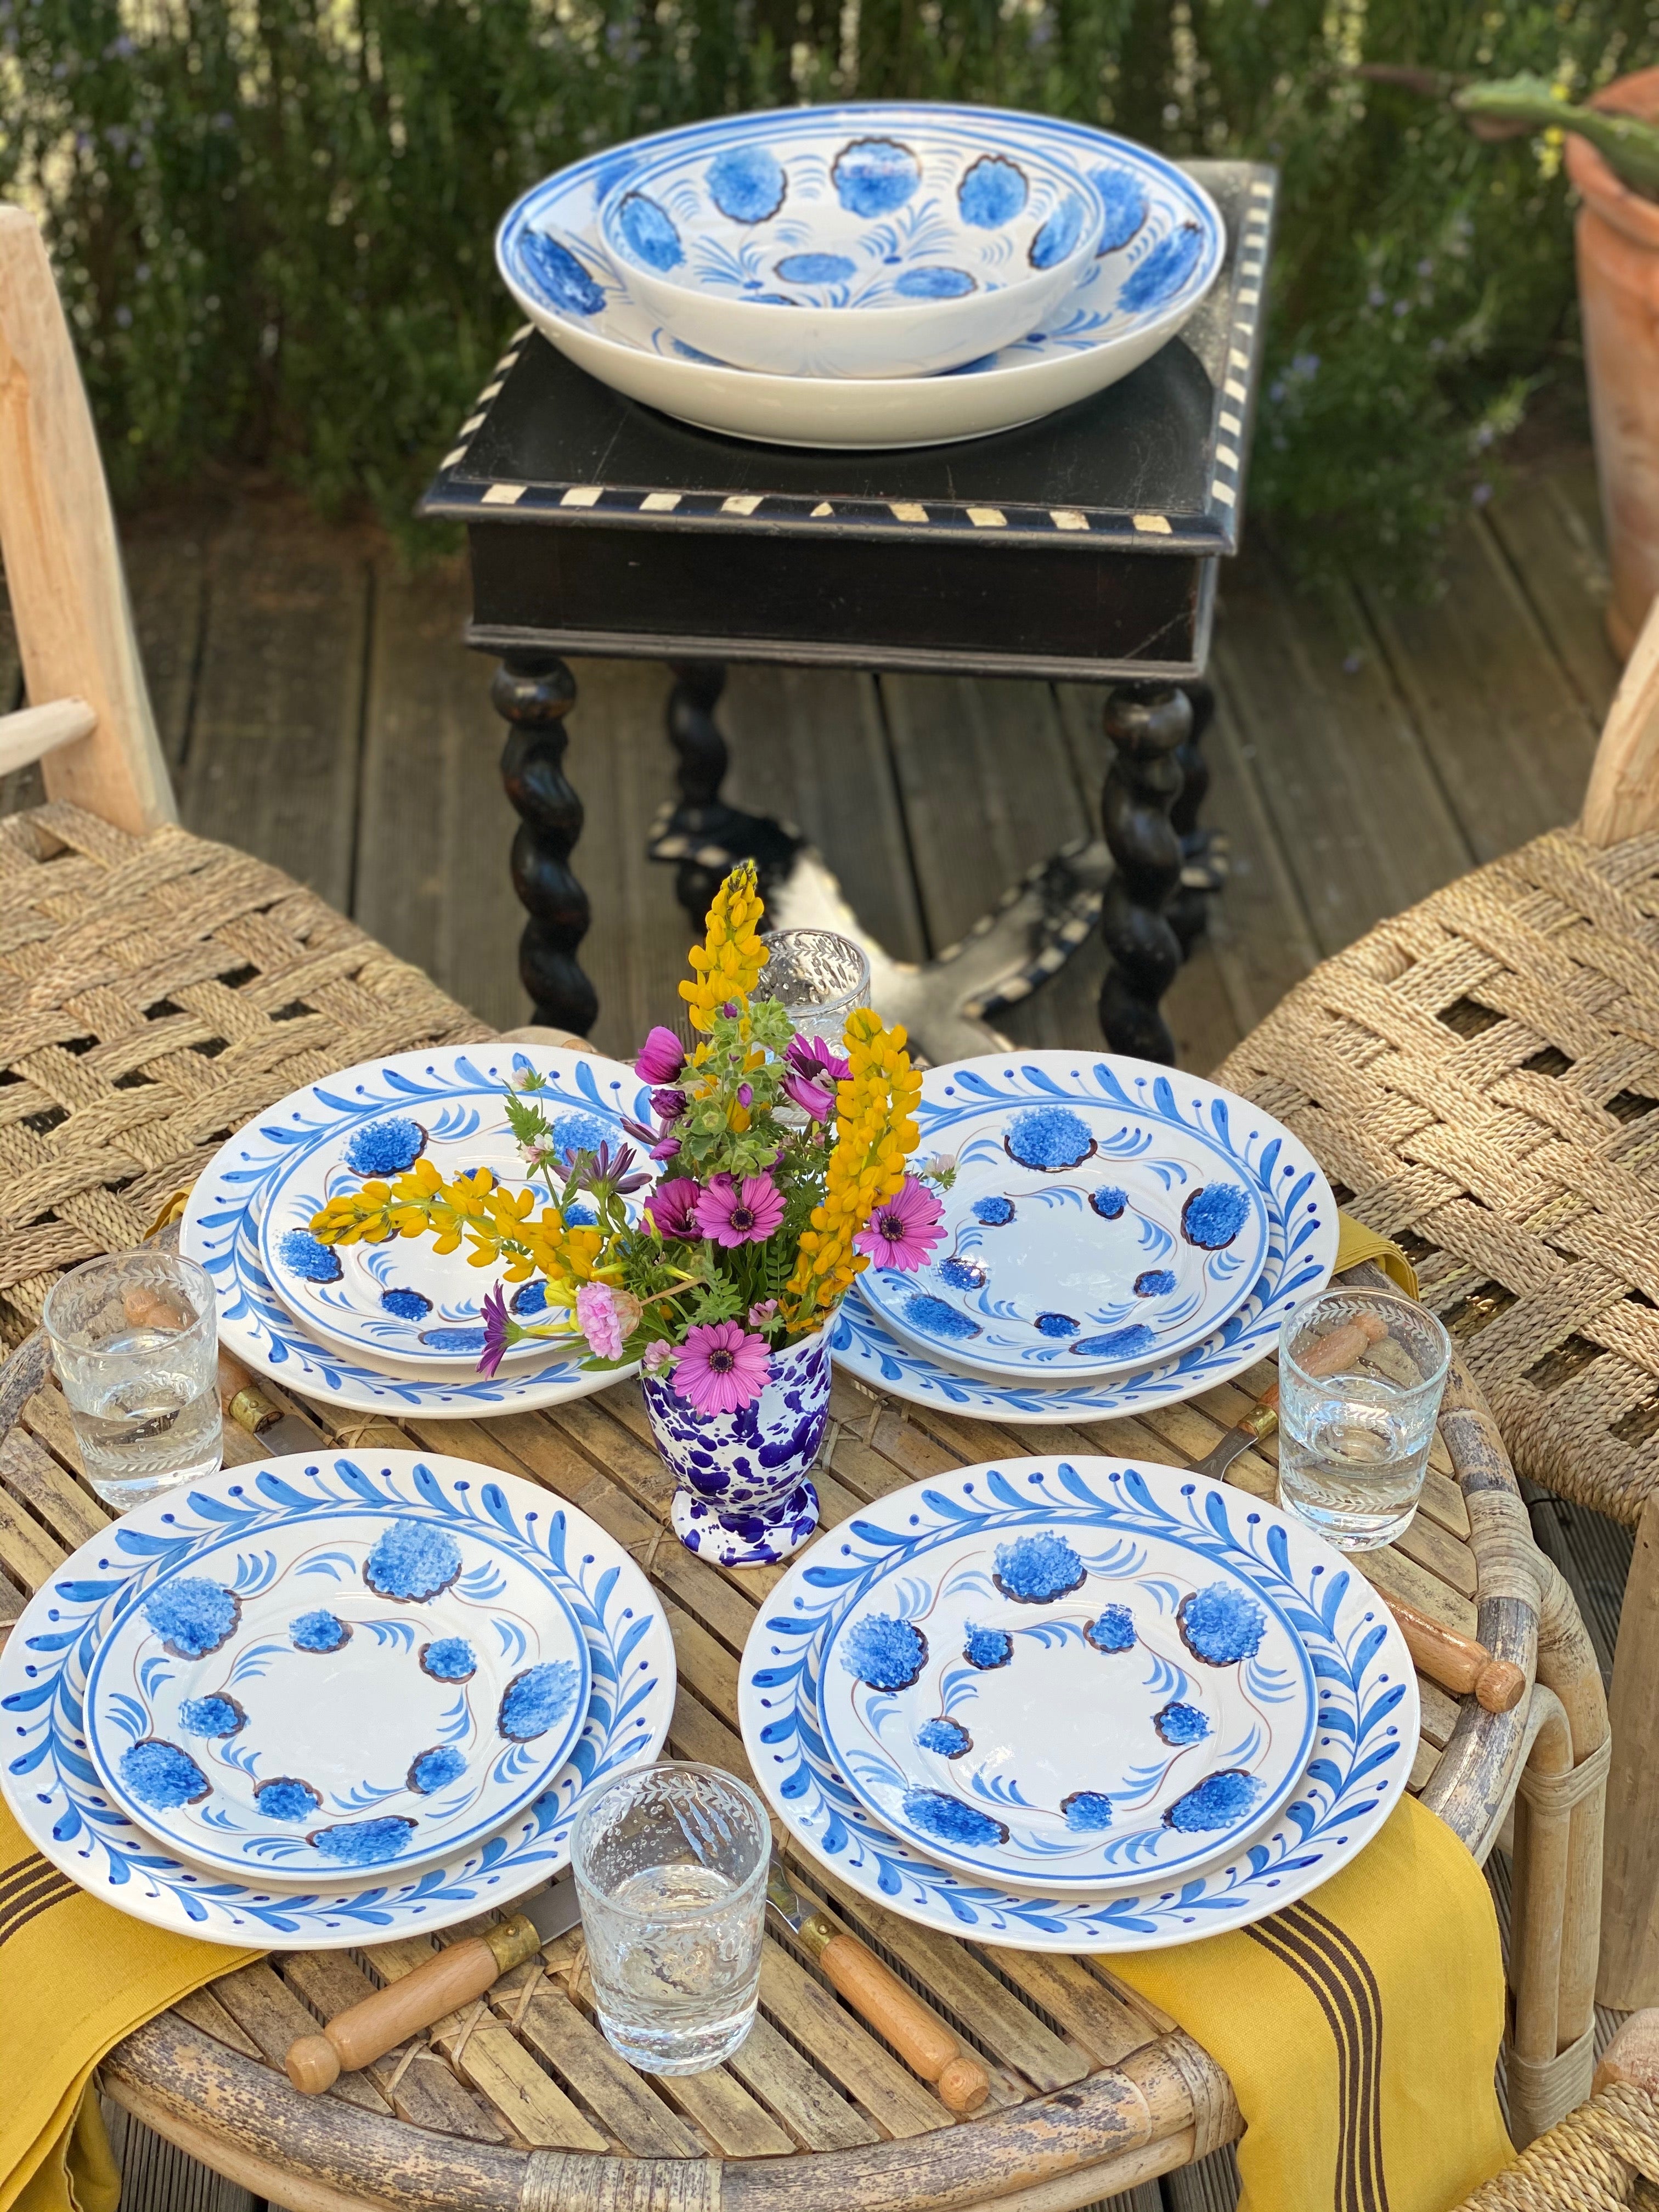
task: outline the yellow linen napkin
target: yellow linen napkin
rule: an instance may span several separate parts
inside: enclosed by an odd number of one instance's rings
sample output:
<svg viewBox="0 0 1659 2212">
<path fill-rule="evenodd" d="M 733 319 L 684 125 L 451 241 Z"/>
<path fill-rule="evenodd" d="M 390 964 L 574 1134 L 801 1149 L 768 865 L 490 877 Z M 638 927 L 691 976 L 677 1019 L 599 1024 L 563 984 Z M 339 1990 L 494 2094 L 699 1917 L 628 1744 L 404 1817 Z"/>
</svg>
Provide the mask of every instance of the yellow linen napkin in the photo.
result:
<svg viewBox="0 0 1659 2212">
<path fill-rule="evenodd" d="M 1339 1208 L 1339 1243 L 1334 1272 L 1338 1274 L 1367 1260 L 1376 1260 L 1399 1291 L 1415 1300 L 1420 1294 L 1414 1267 L 1396 1243 Z"/>
<path fill-rule="evenodd" d="M 122 2038 L 191 1991 L 263 1954 L 167 1934 L 119 1912 L 82 1891 L 31 1847 L 3 1802 L 0 1803 L 0 2212 L 116 2212 L 121 2185 L 106 2144 L 91 2077 L 96 2063 Z"/>
<path fill-rule="evenodd" d="M 1238 2212 L 1446 2212 L 1514 2159 L 1494 2091 L 1494 2069 L 1504 2023 L 1504 1986 L 1498 1924 L 1486 1881 L 1462 1842 L 1436 1817 L 1407 1796 L 1357 1859 L 1304 1899 L 1252 1926 L 1171 1949 L 1102 1958 L 1100 1964 L 1175 2019 L 1227 2072 L 1247 2126 L 1237 2154 L 1243 2187 Z"/>
</svg>

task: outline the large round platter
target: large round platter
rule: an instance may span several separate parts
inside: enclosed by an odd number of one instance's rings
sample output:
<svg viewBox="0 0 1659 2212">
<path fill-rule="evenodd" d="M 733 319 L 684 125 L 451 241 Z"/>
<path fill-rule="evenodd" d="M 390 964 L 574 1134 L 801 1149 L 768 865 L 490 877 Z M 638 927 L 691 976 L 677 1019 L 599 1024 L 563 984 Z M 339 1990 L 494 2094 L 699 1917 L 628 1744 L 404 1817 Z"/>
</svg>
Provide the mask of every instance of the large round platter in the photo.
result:
<svg viewBox="0 0 1659 2212">
<path fill-rule="evenodd" d="M 870 106 L 787 112 L 863 133 L 932 127 L 944 116 L 1002 146 L 1012 129 L 1036 153 L 1076 162 L 1097 189 L 1109 212 L 1097 255 L 1075 292 L 1036 331 L 988 357 L 935 377 L 845 379 L 769 374 L 733 368 L 687 348 L 634 300 L 624 267 L 604 245 L 602 212 L 638 171 L 668 150 L 714 155 L 744 118 L 714 118 L 587 157 L 537 185 L 507 213 L 496 238 L 499 271 L 523 312 L 570 360 L 617 391 L 696 425 L 747 439 L 810 447 L 872 449 L 950 442 L 1010 428 L 1089 397 L 1129 374 L 1181 329 L 1215 280 L 1225 252 L 1225 228 L 1212 198 L 1182 171 L 1141 147 L 1084 125 L 988 107 Z"/>
<path fill-rule="evenodd" d="M 539 1547 L 495 1524 L 462 1526 L 448 1510 L 389 1517 L 382 1506 L 356 1504 L 308 1511 L 267 1528 L 255 1545 L 241 1531 L 176 1558 L 112 1626 L 94 1656 L 83 1711 L 89 1751 L 112 1797 L 130 1819 L 190 1860 L 267 1887 L 408 1872 L 480 1842 L 543 1792 L 562 1765 L 582 1726 L 591 1684 L 588 1650 L 556 1571 Z"/>
<path fill-rule="evenodd" d="M 142 1505 L 78 1549 L 31 1599 L 0 1658 L 0 1788 L 32 1845 L 89 1893 L 143 1920 L 176 1932 L 247 1947 L 333 1948 L 443 1928 L 520 1896 L 567 1864 L 571 1815 L 582 1793 L 609 1775 L 656 1757 L 666 1738 L 677 1675 L 667 1622 L 644 1577 L 618 1544 L 585 1516 L 531 1483 L 465 1462 L 396 1451 L 285 1459 L 231 1469 Z M 580 1737 L 549 1787 L 499 1831 L 418 1874 L 365 1882 L 362 1876 L 305 1893 L 278 1892 L 198 1868 L 173 1852 L 112 1805 L 88 1756 L 82 1711 L 96 1646 L 162 1574 L 234 1537 L 257 1549 L 274 1530 L 343 1507 L 362 1507 L 481 1534 L 491 1530 L 542 1559 L 576 1618 L 588 1648 L 592 1686 Z"/>
<path fill-rule="evenodd" d="M 1224 1139 L 1169 1110 L 1157 1095 L 1131 1104 L 1103 1094 L 1089 1073 L 1051 1078 L 1052 1092 L 1040 1101 L 1008 1099 L 975 1061 L 929 1070 L 923 1078 L 924 1139 L 955 1158 L 955 1181 L 944 1198 L 945 1240 L 919 1272 L 870 1269 L 860 1279 L 865 1298 L 892 1330 L 956 1364 L 1014 1378 L 1100 1376 L 1169 1358 L 1211 1336 L 1244 1301 L 1260 1279 L 1270 1242 L 1267 1201 Z"/>
<path fill-rule="evenodd" d="M 586 1370 L 582 1345 L 507 1365 L 491 1380 L 478 1376 L 469 1364 L 410 1360 L 403 1340 L 420 1325 L 380 1308 L 374 1323 L 399 1333 L 399 1349 L 349 1350 L 292 1312 L 266 1271 L 259 1244 L 265 1208 L 319 1135 L 337 1143 L 341 1131 L 394 1119 L 432 1129 L 447 1115 L 493 1115 L 507 1085 L 539 1078 L 549 1119 L 605 1129 L 616 1144 L 623 1115 L 633 1116 L 649 1101 L 630 1069 L 582 1052 L 534 1045 L 476 1044 L 400 1054 L 344 1071 L 267 1109 L 226 1142 L 195 1182 L 181 1225 L 180 1249 L 206 1268 L 216 1285 L 221 1340 L 240 1358 L 304 1395 L 362 1412 L 417 1412 L 434 1418 L 466 1418 L 556 1404 L 602 1389 L 633 1370 Z M 416 1239 L 362 1251 L 352 1267 L 382 1266 L 394 1272 L 420 1264 Z"/>
<path fill-rule="evenodd" d="M 923 1854 L 988 1881 L 1074 1893 L 1170 1876 L 1216 1857 L 1269 1821 L 1300 1779 L 1316 1723 L 1316 1683 L 1302 1641 L 1274 1593 L 1182 1532 L 1141 1527 L 1128 1534 L 1109 1526 L 1008 1532 L 979 1526 L 902 1555 L 867 1577 L 827 1638 L 818 1687 L 823 1736 L 833 1765 L 876 1819 Z"/>
<path fill-rule="evenodd" d="M 1172 1357 L 1076 1382 L 1062 1370 L 1005 1379 L 968 1370 L 955 1352 L 924 1350 L 891 1328 L 863 1294 L 863 1276 L 830 1325 L 832 1357 L 849 1372 L 902 1398 L 1006 1422 L 1036 1425 L 1102 1419 L 1180 1401 L 1241 1372 L 1273 1349 L 1282 1318 L 1325 1285 L 1335 1261 L 1338 1212 L 1328 1185 L 1309 1151 L 1285 1127 L 1249 1103 L 1200 1079 L 1121 1056 L 1085 1057 L 1052 1050 L 979 1058 L 928 1073 L 918 1115 L 922 1158 L 951 1153 L 961 1129 L 975 1126 L 988 1109 L 1006 1115 L 1059 1106 L 1088 1116 L 1100 1108 L 1145 1115 L 1174 1142 L 1182 1131 L 1201 1137 L 1234 1164 L 1240 1183 L 1258 1194 L 1267 1217 L 1267 1244 L 1260 1271 L 1248 1294 L 1218 1329 Z"/>
<path fill-rule="evenodd" d="M 1312 1890 L 1353 1857 L 1376 1833 L 1405 1790 L 1419 1735 L 1419 1704 L 1410 1656 L 1386 1606 L 1337 1553 L 1279 1510 L 1191 1474 L 1152 1464 L 1048 1457 L 979 1465 L 894 1492 L 823 1537 L 795 1562 L 770 1595 L 750 1635 L 739 1673 L 739 1723 L 758 1784 L 795 1839 L 845 1883 L 883 1906 L 936 1929 L 996 1946 L 1078 1954 L 1164 1948 L 1258 1920 Z M 838 1625 L 878 1576 L 924 1562 L 942 1546 L 977 1533 L 1006 1542 L 1045 1534 L 1081 1544 L 1157 1536 L 1178 1541 L 1269 1598 L 1302 1639 L 1318 1682 L 1318 1723 L 1296 1785 L 1278 1814 L 1231 1851 L 1169 1880 L 1159 1875 L 1104 1895 L 1034 1894 L 942 1864 L 876 1820 L 832 1760 L 820 1724 L 826 1653 Z"/>
</svg>

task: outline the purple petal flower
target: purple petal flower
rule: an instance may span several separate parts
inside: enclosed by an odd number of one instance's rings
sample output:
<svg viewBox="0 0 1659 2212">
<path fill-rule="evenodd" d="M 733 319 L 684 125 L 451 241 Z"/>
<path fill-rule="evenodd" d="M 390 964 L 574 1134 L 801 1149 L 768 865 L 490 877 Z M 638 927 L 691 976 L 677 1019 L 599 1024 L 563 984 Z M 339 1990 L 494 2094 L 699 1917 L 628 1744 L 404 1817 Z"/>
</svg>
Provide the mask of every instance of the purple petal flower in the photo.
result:
<svg viewBox="0 0 1659 2212">
<path fill-rule="evenodd" d="M 697 1199 L 696 1214 L 698 1232 L 729 1249 L 747 1243 L 764 1243 L 782 1223 L 787 1202 L 769 1174 L 745 1177 L 739 1182 L 728 1173 L 716 1174 Z"/>
<path fill-rule="evenodd" d="M 653 1111 L 659 1121 L 665 1125 L 672 1125 L 684 1113 L 687 1103 L 686 1092 L 679 1087 L 663 1087 L 653 1091 L 651 1102 Z"/>
<path fill-rule="evenodd" d="M 608 1143 L 602 1143 L 593 1156 L 593 1167 L 587 1180 L 591 1188 L 603 1182 L 611 1185 L 618 1194 L 625 1195 L 646 1187 L 651 1179 L 647 1173 L 631 1173 L 637 1155 L 631 1146 L 621 1146 L 613 1150 Z"/>
<path fill-rule="evenodd" d="M 799 1032 L 792 1039 L 785 1053 L 786 1063 L 800 1076 L 832 1085 L 850 1077 L 850 1061 L 835 1051 L 826 1039 Z"/>
<path fill-rule="evenodd" d="M 621 1126 L 627 1134 L 648 1147 L 657 1140 L 657 1131 L 629 1117 L 623 1116 L 621 1120 Z"/>
<path fill-rule="evenodd" d="M 652 1147 L 651 1157 L 655 1162 L 665 1163 L 676 1158 L 682 1148 L 680 1139 L 672 1136 L 664 1138 Z"/>
<path fill-rule="evenodd" d="M 834 1112 L 835 1100 L 830 1092 L 792 1069 L 784 1074 L 781 1083 L 782 1091 L 789 1100 L 817 1122 L 826 1122 Z"/>
<path fill-rule="evenodd" d="M 498 1283 L 486 1295 L 481 1309 L 484 1331 L 484 1346 L 477 1364 L 477 1372 L 487 1379 L 495 1376 L 506 1351 L 522 1333 L 508 1315 L 502 1290 Z"/>
<path fill-rule="evenodd" d="M 645 1202 L 645 1210 L 659 1234 L 666 1240 L 696 1241 L 702 1233 L 696 1225 L 696 1209 L 702 1188 L 692 1177 L 680 1176 L 659 1182 Z"/>
<path fill-rule="evenodd" d="M 738 1086 L 737 1096 L 738 1103 L 745 1111 L 752 1106 L 754 1094 L 752 1085 L 745 1082 Z"/>
<path fill-rule="evenodd" d="M 684 1066 L 686 1056 L 685 1048 L 672 1031 L 662 1026 L 653 1027 L 635 1060 L 635 1071 L 643 1082 L 653 1086 L 672 1083 Z"/>
<path fill-rule="evenodd" d="M 854 1237 L 854 1248 L 881 1268 L 910 1272 L 922 1267 L 934 1246 L 943 1240 L 943 1205 L 935 1193 L 914 1177 L 907 1176 L 899 1194 L 876 1208 L 866 1228 Z"/>
<path fill-rule="evenodd" d="M 747 1333 L 736 1321 L 690 1327 L 672 1372 L 672 1388 L 700 1413 L 706 1415 L 736 1413 L 761 1395 L 770 1371 L 770 1355 L 763 1337 Z"/>
</svg>

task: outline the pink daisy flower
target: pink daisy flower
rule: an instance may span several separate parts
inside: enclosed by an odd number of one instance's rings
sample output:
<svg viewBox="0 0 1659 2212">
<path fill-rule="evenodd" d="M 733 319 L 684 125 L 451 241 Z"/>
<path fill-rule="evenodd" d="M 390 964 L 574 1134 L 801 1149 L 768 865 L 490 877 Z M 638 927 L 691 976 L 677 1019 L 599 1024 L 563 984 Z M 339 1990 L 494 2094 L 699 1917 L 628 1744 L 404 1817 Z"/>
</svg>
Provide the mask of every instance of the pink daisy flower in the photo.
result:
<svg viewBox="0 0 1659 2212">
<path fill-rule="evenodd" d="M 576 1300 L 576 1322 L 595 1355 L 605 1360 L 622 1359 L 626 1340 L 638 1322 L 641 1310 L 639 1301 L 628 1292 L 602 1283 L 590 1282 L 579 1287 Z"/>
<path fill-rule="evenodd" d="M 728 1173 L 715 1174 L 696 1200 L 696 1217 L 698 1231 L 726 1249 L 768 1240 L 784 1218 L 786 1201 L 769 1174 L 744 1177 L 739 1183 Z"/>
<path fill-rule="evenodd" d="M 702 1191 L 694 1178 L 679 1176 L 659 1182 L 645 1201 L 645 1210 L 659 1234 L 666 1240 L 695 1241 L 701 1234 L 696 1220 L 696 1207 Z"/>
<path fill-rule="evenodd" d="M 878 1267 L 908 1272 L 921 1267 L 935 1245 L 943 1240 L 943 1205 L 935 1193 L 914 1177 L 907 1176 L 899 1194 L 876 1208 L 866 1228 L 854 1237 L 854 1249 L 869 1257 Z"/>
<path fill-rule="evenodd" d="M 673 1390 L 704 1415 L 736 1413 L 759 1398 L 769 1375 L 770 1356 L 763 1340 L 733 1321 L 690 1327 L 672 1372 Z"/>
<path fill-rule="evenodd" d="M 679 1039 L 665 1026 L 653 1026 L 635 1060 L 635 1071 L 641 1081 L 653 1087 L 672 1083 L 685 1064 L 686 1052 Z"/>
</svg>

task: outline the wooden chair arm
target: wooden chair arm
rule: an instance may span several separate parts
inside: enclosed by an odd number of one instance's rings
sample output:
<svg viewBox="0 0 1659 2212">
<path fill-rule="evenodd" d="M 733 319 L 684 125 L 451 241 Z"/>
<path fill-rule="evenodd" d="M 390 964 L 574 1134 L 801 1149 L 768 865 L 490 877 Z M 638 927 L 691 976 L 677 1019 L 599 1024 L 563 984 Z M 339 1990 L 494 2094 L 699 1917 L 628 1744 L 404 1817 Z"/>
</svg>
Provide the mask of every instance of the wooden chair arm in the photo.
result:
<svg viewBox="0 0 1659 2212">
<path fill-rule="evenodd" d="M 1659 599 L 1655 599 L 1632 651 L 1602 731 L 1592 769 L 1580 826 L 1585 838 L 1603 849 L 1659 826 Z"/>
<path fill-rule="evenodd" d="M 57 748 L 89 736 L 97 720 L 93 708 L 83 700 L 68 697 L 0 716 L 0 775 L 29 765 Z"/>
</svg>

